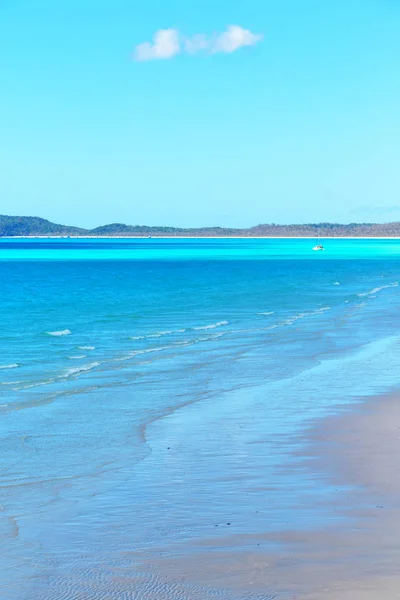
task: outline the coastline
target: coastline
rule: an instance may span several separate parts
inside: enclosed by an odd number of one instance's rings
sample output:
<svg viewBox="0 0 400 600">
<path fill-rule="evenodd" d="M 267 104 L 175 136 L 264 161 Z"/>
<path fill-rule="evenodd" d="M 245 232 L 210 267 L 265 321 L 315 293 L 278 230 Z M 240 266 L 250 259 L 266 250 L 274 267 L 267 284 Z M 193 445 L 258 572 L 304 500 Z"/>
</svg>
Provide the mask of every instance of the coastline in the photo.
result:
<svg viewBox="0 0 400 600">
<path fill-rule="evenodd" d="M 362 404 L 338 406 L 332 415 L 311 422 L 299 437 L 304 446 L 301 451 L 293 453 L 293 462 L 284 469 L 307 469 L 310 473 L 310 484 L 327 480 L 336 487 L 335 494 L 324 500 L 334 515 L 331 522 L 318 529 L 237 535 L 228 535 L 220 540 L 205 539 L 196 543 L 188 555 L 171 558 L 162 557 L 142 562 L 141 569 L 161 573 L 166 583 L 178 580 L 188 586 L 199 588 L 207 581 L 207 588 L 243 600 L 255 598 L 271 599 L 322 600 L 391 600 L 400 597 L 400 576 L 398 572 L 398 558 L 400 550 L 400 485 L 398 451 L 400 444 L 400 391 L 388 394 L 363 398 Z"/>
<path fill-rule="evenodd" d="M 342 565 L 335 579 L 321 594 L 309 597 L 313 600 L 324 598 L 331 600 L 387 600 L 400 597 L 400 576 L 398 572 L 398 559 L 400 551 L 400 462 L 398 455 L 400 444 L 400 391 L 396 390 L 387 394 L 363 399 L 362 404 L 348 407 L 335 415 L 323 420 L 311 432 L 309 446 L 314 457 L 314 466 L 318 472 L 328 473 L 332 483 L 354 486 L 355 490 L 348 497 L 338 500 L 338 509 L 350 516 L 349 529 L 340 530 L 325 542 L 327 548 L 331 547 L 331 554 L 340 548 Z"/>
</svg>

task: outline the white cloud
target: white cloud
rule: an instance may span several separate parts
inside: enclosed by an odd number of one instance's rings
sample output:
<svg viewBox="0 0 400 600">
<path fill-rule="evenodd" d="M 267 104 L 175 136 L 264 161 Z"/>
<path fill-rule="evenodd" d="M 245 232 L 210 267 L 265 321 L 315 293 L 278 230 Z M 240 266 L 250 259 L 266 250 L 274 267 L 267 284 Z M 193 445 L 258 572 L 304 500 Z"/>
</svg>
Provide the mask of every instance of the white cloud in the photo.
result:
<svg viewBox="0 0 400 600">
<path fill-rule="evenodd" d="M 236 25 L 230 25 L 225 32 L 218 36 L 215 41 L 212 48 L 212 52 L 216 53 L 218 52 L 231 53 L 242 47 L 255 45 L 262 40 L 263 36 L 259 34 L 254 34 L 250 31 Z"/>
<path fill-rule="evenodd" d="M 203 34 L 198 34 L 191 37 L 184 37 L 175 29 L 171 29 L 159 30 L 154 34 L 152 42 L 148 42 L 138 45 L 135 50 L 135 59 L 138 61 L 145 61 L 161 59 L 169 59 L 183 52 L 189 54 L 193 54 L 204 53 L 208 54 L 223 53 L 231 53 L 245 46 L 253 46 L 260 42 L 264 37 L 260 34 L 255 34 L 250 31 L 236 25 L 230 25 L 225 32 L 216 35 L 210 36 Z"/>
<path fill-rule="evenodd" d="M 161 59 L 169 59 L 175 56 L 181 52 L 181 48 L 178 31 L 174 29 L 167 29 L 165 30 L 159 30 L 154 34 L 152 43 L 148 42 L 138 45 L 135 50 L 135 57 L 137 61 L 145 61 Z"/>
</svg>

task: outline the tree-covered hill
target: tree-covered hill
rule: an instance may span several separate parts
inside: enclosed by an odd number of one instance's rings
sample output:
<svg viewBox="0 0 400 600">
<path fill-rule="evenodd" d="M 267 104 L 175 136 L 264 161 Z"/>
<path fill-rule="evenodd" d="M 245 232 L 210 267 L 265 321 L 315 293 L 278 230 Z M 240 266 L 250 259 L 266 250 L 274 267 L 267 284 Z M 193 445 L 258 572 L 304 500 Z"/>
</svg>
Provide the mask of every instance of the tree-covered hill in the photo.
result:
<svg viewBox="0 0 400 600">
<path fill-rule="evenodd" d="M 82 233 L 86 233 L 84 229 L 56 224 L 44 219 L 37 217 L 24 217 L 0 215 L 0 237 L 28 236 L 67 235 L 81 235 Z"/>
<path fill-rule="evenodd" d="M 115 223 L 97 227 L 91 230 L 82 228 L 57 224 L 38 217 L 24 217 L 0 215 L 0 237 L 37 236 L 79 236 L 86 237 L 90 236 L 133 237 L 263 237 L 304 237 L 308 238 L 327 237 L 400 237 L 400 222 L 382 224 L 366 223 L 337 224 L 329 223 L 280 225 L 272 224 L 262 224 L 249 228 L 238 229 L 217 227 L 191 228 L 176 228 L 169 226 L 156 226 L 130 225 Z"/>
</svg>

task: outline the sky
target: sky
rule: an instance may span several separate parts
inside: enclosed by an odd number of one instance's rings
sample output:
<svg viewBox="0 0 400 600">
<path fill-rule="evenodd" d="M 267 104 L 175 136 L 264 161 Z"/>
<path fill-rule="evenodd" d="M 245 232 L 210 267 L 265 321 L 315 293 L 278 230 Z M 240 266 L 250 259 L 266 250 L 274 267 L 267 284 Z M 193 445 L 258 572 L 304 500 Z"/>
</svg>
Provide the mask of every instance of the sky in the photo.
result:
<svg viewBox="0 0 400 600">
<path fill-rule="evenodd" d="M 91 227 L 113 222 L 154 225 L 247 227 L 261 223 L 343 222 L 380 222 L 400 220 L 400 2 L 394 0 L 154 0 L 0 0 L 0 214 L 40 216 L 61 223 Z"/>
</svg>

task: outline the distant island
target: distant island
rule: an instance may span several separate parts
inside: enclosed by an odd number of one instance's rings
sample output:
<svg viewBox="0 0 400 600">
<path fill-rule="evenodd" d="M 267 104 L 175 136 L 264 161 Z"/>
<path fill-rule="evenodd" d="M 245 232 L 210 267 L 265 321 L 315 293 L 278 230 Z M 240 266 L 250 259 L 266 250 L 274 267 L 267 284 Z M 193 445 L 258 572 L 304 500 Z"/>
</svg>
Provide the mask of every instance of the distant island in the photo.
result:
<svg viewBox="0 0 400 600">
<path fill-rule="evenodd" d="M 181 228 L 161 226 L 127 225 L 119 223 L 108 224 L 92 229 L 56 224 L 40 217 L 25 217 L 0 215 L 0 237 L 143 237 L 244 237 L 297 237 L 312 238 L 321 237 L 400 237 L 400 222 L 395 222 L 382 224 L 372 223 L 352 223 L 348 224 L 326 223 L 296 224 L 287 225 L 271 224 L 262 224 L 248 228 L 230 228 L 214 227 L 192 228 Z"/>
</svg>

